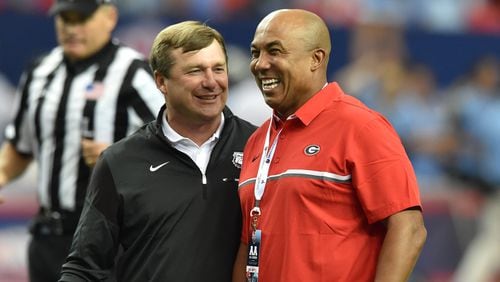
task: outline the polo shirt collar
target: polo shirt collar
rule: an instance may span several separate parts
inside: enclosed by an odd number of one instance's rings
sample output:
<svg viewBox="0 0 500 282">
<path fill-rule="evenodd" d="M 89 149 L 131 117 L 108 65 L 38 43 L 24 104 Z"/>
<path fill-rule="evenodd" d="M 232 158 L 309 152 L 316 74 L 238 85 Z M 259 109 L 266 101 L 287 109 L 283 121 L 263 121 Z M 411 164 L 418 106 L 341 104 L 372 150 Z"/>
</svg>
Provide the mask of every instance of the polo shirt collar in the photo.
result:
<svg viewBox="0 0 500 282">
<path fill-rule="evenodd" d="M 307 127 L 324 109 L 328 107 L 333 100 L 339 97 L 344 94 L 340 87 L 336 82 L 331 82 L 333 83 L 326 84 L 319 92 L 314 95 L 295 112 L 294 116 L 300 120 Z"/>
</svg>

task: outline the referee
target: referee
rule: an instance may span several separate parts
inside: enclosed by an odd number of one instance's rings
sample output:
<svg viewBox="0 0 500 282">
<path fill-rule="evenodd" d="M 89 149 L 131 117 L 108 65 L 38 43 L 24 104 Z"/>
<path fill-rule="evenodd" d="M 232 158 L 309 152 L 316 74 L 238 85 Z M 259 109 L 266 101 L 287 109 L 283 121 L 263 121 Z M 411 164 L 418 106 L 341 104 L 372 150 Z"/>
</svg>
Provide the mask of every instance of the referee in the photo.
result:
<svg viewBox="0 0 500 282">
<path fill-rule="evenodd" d="M 18 90 L 18 98 L 12 121 L 5 130 L 6 141 L 0 150 L 0 188 L 23 173 L 33 159 L 37 162 L 38 174 L 38 197 L 40 208 L 30 227 L 31 237 L 28 254 L 29 275 L 31 281 L 57 281 L 61 267 L 67 255 L 79 218 L 92 166 L 104 148 L 133 132 L 146 122 L 154 119 L 156 113 L 164 103 L 163 97 L 157 89 L 147 62 L 137 51 L 119 44 L 111 38 L 118 19 L 117 7 L 109 0 L 56 0 L 49 12 L 54 15 L 58 46 L 24 72 Z"/>
</svg>

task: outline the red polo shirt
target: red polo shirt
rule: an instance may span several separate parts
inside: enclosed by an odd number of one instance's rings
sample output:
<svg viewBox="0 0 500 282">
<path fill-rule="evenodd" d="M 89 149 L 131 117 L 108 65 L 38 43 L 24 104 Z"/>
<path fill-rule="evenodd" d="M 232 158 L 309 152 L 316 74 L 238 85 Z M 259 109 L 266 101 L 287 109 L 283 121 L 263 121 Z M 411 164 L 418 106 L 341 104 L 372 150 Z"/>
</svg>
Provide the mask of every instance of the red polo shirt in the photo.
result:
<svg viewBox="0 0 500 282">
<path fill-rule="evenodd" d="M 262 237 L 259 270 L 259 281 L 267 282 L 286 281 L 373 281 L 377 259 L 386 232 L 380 221 L 391 215 L 410 207 L 421 206 L 416 179 L 411 164 L 395 131 L 386 119 L 376 112 L 369 109 L 354 97 L 344 94 L 336 83 L 330 83 L 301 107 L 294 116 L 284 122 L 270 167 L 267 184 L 260 205 L 262 214 L 259 220 L 259 227 L 262 231 Z M 245 149 L 239 190 L 244 220 L 243 224 L 242 241 L 248 244 L 250 231 L 249 214 L 254 205 L 254 187 L 269 120 L 250 137 Z M 275 124 L 271 128 L 271 144 L 278 131 Z"/>
</svg>

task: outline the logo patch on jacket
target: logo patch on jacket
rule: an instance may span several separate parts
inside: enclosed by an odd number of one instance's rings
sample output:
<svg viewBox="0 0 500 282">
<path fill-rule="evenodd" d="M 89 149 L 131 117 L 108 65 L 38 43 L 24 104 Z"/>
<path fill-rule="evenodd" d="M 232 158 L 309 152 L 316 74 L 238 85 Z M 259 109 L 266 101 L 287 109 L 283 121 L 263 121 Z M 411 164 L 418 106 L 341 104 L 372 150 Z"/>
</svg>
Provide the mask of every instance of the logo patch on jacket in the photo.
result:
<svg viewBox="0 0 500 282">
<path fill-rule="evenodd" d="M 243 159 L 243 152 L 233 152 L 233 157 L 232 162 L 236 168 L 241 168 Z"/>
<path fill-rule="evenodd" d="M 311 144 L 313 145 L 309 145 L 304 149 L 304 153 L 308 156 L 312 156 L 317 154 L 320 150 L 320 146 L 319 145 Z"/>
</svg>

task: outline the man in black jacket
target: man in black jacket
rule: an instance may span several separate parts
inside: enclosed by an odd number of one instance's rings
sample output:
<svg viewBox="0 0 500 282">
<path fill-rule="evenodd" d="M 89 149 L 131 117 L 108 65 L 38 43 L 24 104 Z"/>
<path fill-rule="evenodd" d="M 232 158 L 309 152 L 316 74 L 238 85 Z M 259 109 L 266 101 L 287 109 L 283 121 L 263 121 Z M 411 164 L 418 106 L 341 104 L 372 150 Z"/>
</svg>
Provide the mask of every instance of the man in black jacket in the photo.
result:
<svg viewBox="0 0 500 282">
<path fill-rule="evenodd" d="M 227 55 L 223 38 L 217 31 L 199 22 L 188 21 L 169 26 L 160 32 L 153 43 L 150 60 L 158 89 L 165 95 L 166 106 L 160 112 L 156 121 L 146 125 L 133 135 L 109 147 L 97 162 L 88 191 L 83 211 L 73 241 L 72 249 L 63 267 L 61 281 L 101 281 L 111 279 L 122 281 L 230 281 L 233 264 L 239 244 L 241 227 L 241 212 L 237 191 L 237 187 L 243 149 L 248 137 L 256 129 L 253 125 L 233 115 L 225 105 L 228 93 Z"/>
</svg>

